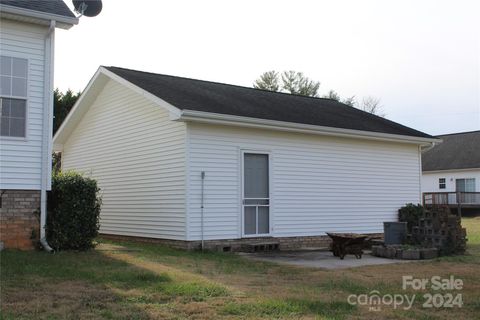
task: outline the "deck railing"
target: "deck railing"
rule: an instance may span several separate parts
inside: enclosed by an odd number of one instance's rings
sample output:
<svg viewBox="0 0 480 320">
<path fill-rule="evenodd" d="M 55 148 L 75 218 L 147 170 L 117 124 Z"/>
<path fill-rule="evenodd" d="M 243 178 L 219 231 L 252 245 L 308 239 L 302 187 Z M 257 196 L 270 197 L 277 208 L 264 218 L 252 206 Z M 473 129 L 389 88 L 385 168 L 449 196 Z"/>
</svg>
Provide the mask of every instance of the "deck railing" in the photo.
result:
<svg viewBox="0 0 480 320">
<path fill-rule="evenodd" d="M 433 192 L 429 193 L 423 193 L 423 204 L 426 205 L 480 205 L 480 192 Z"/>
</svg>

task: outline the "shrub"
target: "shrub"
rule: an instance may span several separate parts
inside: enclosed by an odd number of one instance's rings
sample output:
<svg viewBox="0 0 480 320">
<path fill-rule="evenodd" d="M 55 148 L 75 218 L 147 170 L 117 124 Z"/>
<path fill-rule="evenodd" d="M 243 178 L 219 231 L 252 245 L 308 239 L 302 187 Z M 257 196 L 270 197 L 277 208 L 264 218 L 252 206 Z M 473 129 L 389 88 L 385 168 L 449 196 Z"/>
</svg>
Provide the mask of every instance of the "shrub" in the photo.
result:
<svg viewBox="0 0 480 320">
<path fill-rule="evenodd" d="M 73 249 L 78 250 L 86 250 L 93 247 L 93 239 L 98 235 L 99 223 L 99 216 L 101 205 L 101 199 L 99 195 L 99 189 L 95 180 L 74 172 L 60 172 L 52 175 L 52 189 L 48 196 L 48 210 L 46 231 L 48 242 L 54 249 L 59 250 Z"/>
<path fill-rule="evenodd" d="M 419 222 L 419 220 L 423 215 L 424 210 L 423 206 L 419 204 L 415 205 L 411 203 L 409 203 L 402 207 L 398 210 L 399 214 L 399 221 L 402 222 L 407 222 L 407 227 L 408 233 L 412 233 L 412 230 L 414 226 L 418 226 Z"/>
</svg>

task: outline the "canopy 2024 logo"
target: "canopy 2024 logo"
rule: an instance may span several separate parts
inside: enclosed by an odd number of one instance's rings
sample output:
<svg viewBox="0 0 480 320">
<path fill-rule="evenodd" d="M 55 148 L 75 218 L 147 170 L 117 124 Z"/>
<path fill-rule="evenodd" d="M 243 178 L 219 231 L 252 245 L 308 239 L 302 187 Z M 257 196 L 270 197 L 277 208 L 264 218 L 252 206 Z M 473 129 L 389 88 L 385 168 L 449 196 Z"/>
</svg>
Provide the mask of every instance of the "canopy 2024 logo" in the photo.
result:
<svg viewBox="0 0 480 320">
<path fill-rule="evenodd" d="M 436 293 L 429 293 L 419 294 L 423 299 L 422 308 L 461 308 L 463 305 L 463 298 L 461 293 L 455 293 L 463 289 L 463 281 L 452 276 L 449 278 L 442 278 L 439 276 L 434 276 L 429 279 L 425 278 L 415 278 L 412 276 L 402 276 L 402 288 L 404 291 L 409 290 L 430 290 Z M 417 298 L 417 294 L 390 294 L 381 295 L 378 290 L 374 290 L 367 294 L 362 294 L 358 295 L 354 294 L 348 296 L 347 300 L 349 304 L 368 306 L 370 311 L 381 311 L 381 306 L 391 306 L 395 309 L 401 308 L 405 310 L 411 309 Z"/>
</svg>

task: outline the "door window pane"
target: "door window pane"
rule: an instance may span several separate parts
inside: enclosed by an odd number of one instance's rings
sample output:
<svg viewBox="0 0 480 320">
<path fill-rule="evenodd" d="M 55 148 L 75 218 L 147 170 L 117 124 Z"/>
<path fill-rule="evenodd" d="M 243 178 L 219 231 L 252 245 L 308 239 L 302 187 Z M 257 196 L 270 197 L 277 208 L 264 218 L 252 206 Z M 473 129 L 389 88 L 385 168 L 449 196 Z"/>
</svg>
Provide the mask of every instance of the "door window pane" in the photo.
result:
<svg viewBox="0 0 480 320">
<path fill-rule="evenodd" d="M 244 153 L 244 190 L 245 198 L 269 198 L 269 178 L 268 173 L 269 169 L 268 162 L 268 155 L 264 154 L 256 154 Z"/>
<path fill-rule="evenodd" d="M 265 234 L 269 233 L 269 207 L 263 206 L 259 206 L 258 209 L 258 233 L 261 234 Z"/>
<path fill-rule="evenodd" d="M 467 192 L 475 192 L 475 179 L 473 178 L 469 179 L 466 179 L 465 186 L 466 193 Z"/>
<path fill-rule="evenodd" d="M 466 179 L 456 179 L 456 191 L 459 192 L 475 192 L 475 178 L 470 178 Z"/>
<path fill-rule="evenodd" d="M 245 206 L 244 209 L 244 220 L 245 218 L 244 224 L 245 228 L 244 232 L 248 235 L 252 234 L 256 234 L 256 207 L 250 206 Z"/>
</svg>

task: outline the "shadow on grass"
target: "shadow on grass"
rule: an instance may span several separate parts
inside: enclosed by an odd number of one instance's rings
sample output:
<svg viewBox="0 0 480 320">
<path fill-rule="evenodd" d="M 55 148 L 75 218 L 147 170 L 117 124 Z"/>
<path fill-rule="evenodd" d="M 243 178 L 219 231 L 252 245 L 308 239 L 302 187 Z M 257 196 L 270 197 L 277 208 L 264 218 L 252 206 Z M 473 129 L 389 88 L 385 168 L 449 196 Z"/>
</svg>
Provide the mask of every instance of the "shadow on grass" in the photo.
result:
<svg viewBox="0 0 480 320">
<path fill-rule="evenodd" d="M 179 297 L 184 301 L 202 301 L 209 298 L 228 295 L 227 290 L 219 285 L 190 282 L 177 283 L 167 272 L 159 274 L 94 250 L 86 252 L 60 252 L 53 255 L 42 252 L 23 252 L 6 250 L 1 253 L 0 277 L 2 290 L 0 319 L 56 319 L 73 318 L 136 319 L 150 319 L 153 315 L 145 312 L 144 304 L 149 304 L 153 308 L 171 303 Z"/>
</svg>

